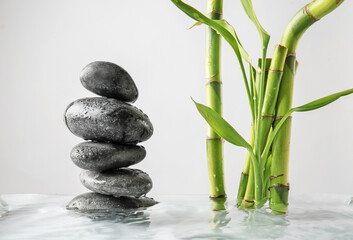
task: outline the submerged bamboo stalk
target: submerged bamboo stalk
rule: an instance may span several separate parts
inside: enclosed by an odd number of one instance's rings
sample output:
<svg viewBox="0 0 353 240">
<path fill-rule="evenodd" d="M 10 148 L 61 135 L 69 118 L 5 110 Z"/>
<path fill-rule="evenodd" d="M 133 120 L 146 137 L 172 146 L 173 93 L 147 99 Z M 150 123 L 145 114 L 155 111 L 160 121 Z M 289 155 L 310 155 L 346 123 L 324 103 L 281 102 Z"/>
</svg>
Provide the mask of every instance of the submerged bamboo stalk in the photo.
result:
<svg viewBox="0 0 353 240">
<path fill-rule="evenodd" d="M 254 206 L 254 186 L 248 186 L 249 177 L 254 178 L 250 174 L 254 174 L 253 171 L 250 173 L 250 168 L 251 156 L 249 152 L 247 152 L 244 167 L 241 176 L 238 190 L 237 201 L 237 205 L 238 207 L 242 206 L 244 208 L 250 208 Z M 255 89 L 254 93 L 260 86 L 260 82 L 262 78 L 262 74 L 261 70 L 262 64 L 262 59 L 260 58 L 258 62 L 258 68 L 256 72 Z M 254 140 L 256 128 L 256 124 L 253 123 L 251 126 L 250 133 L 249 144 L 254 148 Z M 264 81 L 265 79 L 265 86 L 267 79 L 268 75 L 268 71 L 271 63 L 271 59 L 266 59 L 264 72 L 265 76 Z M 251 184 L 254 184 L 254 180 L 252 178 Z M 256 103 L 258 99 L 254 99 Z"/>
<path fill-rule="evenodd" d="M 270 208 L 276 213 L 283 213 L 287 212 L 289 187 L 288 178 L 288 165 L 291 129 L 291 119 L 287 119 L 285 123 L 283 124 L 281 129 L 273 141 L 272 150 L 272 160 L 270 182 Z M 295 55 L 289 55 L 286 59 L 280 90 L 276 107 L 276 116 L 274 126 L 275 127 L 278 122 L 287 112 L 292 106 L 293 87 L 293 83 L 297 66 L 296 58 Z"/>
<path fill-rule="evenodd" d="M 221 51 L 221 36 L 210 27 L 206 26 L 206 101 L 208 106 L 217 112 L 222 115 L 222 92 L 221 69 L 220 59 Z M 220 197 L 225 196 L 224 176 L 223 167 L 223 141 L 217 133 L 208 125 L 207 128 L 207 157 L 209 177 L 210 197 Z M 208 14 L 211 19 L 222 19 L 223 0 L 207 0 L 207 10 Z"/>
<path fill-rule="evenodd" d="M 316 0 L 305 6 L 295 15 L 287 26 L 281 40 L 281 45 L 288 48 L 288 54 L 286 58 L 284 73 L 280 89 L 280 93 L 278 99 L 276 107 L 276 119 L 280 120 L 285 113 L 287 113 L 292 106 L 293 86 L 294 77 L 297 67 L 297 63 L 295 57 L 296 48 L 301 37 L 308 28 L 314 23 L 338 7 L 344 0 Z M 288 178 L 288 171 L 289 153 L 291 129 L 291 118 L 288 118 L 280 129 L 272 145 L 272 158 L 270 192 L 270 207 L 275 214 L 287 213 L 289 187 Z"/>
<path fill-rule="evenodd" d="M 245 196 L 248 187 L 249 177 L 252 172 L 252 170 L 250 174 L 251 162 L 251 157 L 249 152 L 247 152 L 245 163 L 242 173 L 241 172 L 241 177 L 238 190 L 237 201 L 237 206 L 240 207 L 238 206 L 248 207 L 248 204 L 244 205 L 244 204 L 249 202 L 254 201 L 253 194 L 250 196 L 253 196 L 249 198 L 250 195 L 248 193 L 245 198 Z M 251 126 L 249 143 L 252 147 L 254 142 L 253 126 Z M 254 177 L 252 176 L 252 174 L 250 178 Z"/>
</svg>

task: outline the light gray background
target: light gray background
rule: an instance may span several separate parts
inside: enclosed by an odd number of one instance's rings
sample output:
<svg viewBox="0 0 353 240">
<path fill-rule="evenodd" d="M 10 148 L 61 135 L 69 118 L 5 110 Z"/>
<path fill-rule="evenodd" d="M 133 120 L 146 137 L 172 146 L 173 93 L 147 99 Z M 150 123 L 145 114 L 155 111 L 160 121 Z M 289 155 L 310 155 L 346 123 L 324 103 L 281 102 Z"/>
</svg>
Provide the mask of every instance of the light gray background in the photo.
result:
<svg viewBox="0 0 353 240">
<path fill-rule="evenodd" d="M 0 0 L 0 7 L 0 134 L 0 193 L 78 193 L 86 191 L 77 178 L 80 170 L 70 161 L 69 154 L 72 147 L 82 141 L 67 130 L 63 122 L 63 110 L 73 100 L 94 95 L 83 88 L 79 81 L 80 70 L 87 64 L 96 60 L 112 61 L 122 66 L 131 74 L 140 90 L 140 96 L 135 105 L 149 115 L 155 127 L 155 135 L 143 144 L 148 152 L 146 160 L 135 166 L 150 174 L 155 183 L 151 195 L 166 194 L 208 194 L 208 181 L 205 154 L 205 122 L 198 114 L 190 99 L 190 95 L 200 102 L 205 103 L 204 78 L 204 26 L 187 30 L 194 22 L 181 12 L 168 0 L 141 1 L 103 0 L 52 1 L 42 0 Z M 353 193 L 353 126 L 353 96 L 349 96 L 323 109 L 308 113 L 294 113 L 290 168 L 290 180 L 292 193 Z M 300 64 L 295 82 L 294 105 L 299 105 L 337 91 L 352 88 L 353 43 L 353 2 L 347 0 L 333 13 L 313 26 L 302 38 L 297 54 Z M 224 115 L 245 138 L 249 135 L 250 117 L 245 91 L 236 58 L 225 41 L 223 47 Z M 308 0 L 254 0 L 254 5 L 260 20 L 271 35 L 268 57 L 272 56 L 273 46 L 279 42 L 285 26 L 298 9 L 306 4 Z M 234 25 L 243 44 L 254 60 L 260 55 L 260 44 L 256 29 L 243 12 L 239 1 L 224 0 L 225 18 Z M 225 143 L 225 169 L 227 194 L 231 196 L 236 193 L 246 151 Z M 205 1 L 196 0 L 188 2 L 205 13 Z"/>
</svg>

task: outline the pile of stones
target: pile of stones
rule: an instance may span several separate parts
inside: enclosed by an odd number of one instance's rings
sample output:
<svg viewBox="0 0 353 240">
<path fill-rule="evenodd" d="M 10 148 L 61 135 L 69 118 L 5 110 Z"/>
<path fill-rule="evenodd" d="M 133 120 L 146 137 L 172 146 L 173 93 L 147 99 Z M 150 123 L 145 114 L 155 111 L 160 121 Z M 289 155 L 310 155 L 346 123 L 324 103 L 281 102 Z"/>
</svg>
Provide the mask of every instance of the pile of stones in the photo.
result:
<svg viewBox="0 0 353 240">
<path fill-rule="evenodd" d="M 153 127 L 147 115 L 137 108 L 128 103 L 136 101 L 138 94 L 137 87 L 128 73 L 122 68 L 114 63 L 98 61 L 89 64 L 81 71 L 80 80 L 83 86 L 90 91 L 103 97 L 84 98 L 73 101 L 67 108 L 64 115 L 65 124 L 73 134 L 88 141 L 83 142 L 72 148 L 71 157 L 74 164 L 83 169 L 80 175 L 80 182 L 92 192 L 81 194 L 70 201 L 66 208 L 70 210 L 82 211 L 132 209 L 151 206 L 158 202 L 144 196 L 152 189 L 152 180 L 147 174 L 140 170 L 127 167 L 142 161 L 146 155 L 146 151 L 144 147 L 136 144 L 150 138 L 153 133 Z"/>
</svg>

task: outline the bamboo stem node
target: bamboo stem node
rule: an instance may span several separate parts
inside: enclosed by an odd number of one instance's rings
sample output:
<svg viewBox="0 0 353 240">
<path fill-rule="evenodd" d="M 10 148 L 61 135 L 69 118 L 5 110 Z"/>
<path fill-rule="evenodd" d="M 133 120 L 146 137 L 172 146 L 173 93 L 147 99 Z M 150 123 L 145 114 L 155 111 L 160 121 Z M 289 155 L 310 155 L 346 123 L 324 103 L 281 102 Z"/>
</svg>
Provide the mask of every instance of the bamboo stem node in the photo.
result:
<svg viewBox="0 0 353 240">
<path fill-rule="evenodd" d="M 284 174 L 279 174 L 281 175 L 274 176 L 270 176 L 270 180 L 272 180 L 282 176 L 284 176 Z"/>
<path fill-rule="evenodd" d="M 219 72 L 218 72 L 214 74 L 209 77 L 206 77 L 206 79 L 211 79 L 216 76 L 219 75 Z"/>
<path fill-rule="evenodd" d="M 288 185 L 278 184 L 280 183 L 273 185 L 268 188 L 269 191 L 271 188 L 287 188 L 289 191 L 289 183 Z"/>
<path fill-rule="evenodd" d="M 269 115 L 263 114 L 260 116 L 268 118 L 272 118 L 272 119 L 276 116 L 271 115 L 273 116 Z"/>
<path fill-rule="evenodd" d="M 224 139 L 223 138 L 211 137 L 207 137 L 206 140 L 215 140 L 219 141 L 223 143 L 224 141 Z"/>
<path fill-rule="evenodd" d="M 207 13 L 207 15 L 215 14 L 216 15 L 223 16 L 223 13 L 219 12 L 215 10 L 210 11 L 212 12 Z"/>
<path fill-rule="evenodd" d="M 216 196 L 212 195 L 208 197 L 211 199 L 221 198 L 225 198 L 228 196 L 225 194 L 221 194 L 223 195 Z"/>
<path fill-rule="evenodd" d="M 307 5 L 304 7 L 306 15 L 312 19 L 316 21 L 320 20 L 321 19 L 314 16 L 309 12 L 308 5 Z M 337 2 L 338 1 L 340 0 L 336 0 L 336 4 Z"/>
<path fill-rule="evenodd" d="M 211 79 L 211 80 L 208 81 L 204 84 L 207 85 L 211 83 L 215 83 L 222 84 L 224 83 L 221 81 Z"/>
</svg>

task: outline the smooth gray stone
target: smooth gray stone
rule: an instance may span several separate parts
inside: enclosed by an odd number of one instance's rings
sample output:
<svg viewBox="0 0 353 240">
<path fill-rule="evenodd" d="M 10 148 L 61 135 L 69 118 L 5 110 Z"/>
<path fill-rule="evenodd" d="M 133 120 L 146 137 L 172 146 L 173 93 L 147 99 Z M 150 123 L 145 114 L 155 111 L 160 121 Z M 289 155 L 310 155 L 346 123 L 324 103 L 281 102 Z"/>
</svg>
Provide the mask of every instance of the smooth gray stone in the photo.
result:
<svg viewBox="0 0 353 240">
<path fill-rule="evenodd" d="M 71 154 L 71 158 L 74 163 L 79 167 L 83 169 L 90 170 L 98 171 L 100 172 L 106 170 L 119 168 L 126 167 L 133 165 L 143 160 L 146 155 L 146 151 L 144 147 L 135 145 L 124 145 L 108 143 L 90 142 L 84 142 L 77 145 L 72 149 Z"/>
<path fill-rule="evenodd" d="M 115 197 L 127 196 L 132 197 L 139 197 L 147 193 L 151 190 L 152 186 L 152 181 L 149 175 L 140 170 L 136 169 L 125 168 L 116 169 L 100 173 L 96 171 L 84 170 L 81 172 L 80 177 L 81 182 L 85 187 L 94 192 L 107 195 L 112 195 Z"/>
<path fill-rule="evenodd" d="M 81 211 L 85 212 L 86 211 L 121 211 L 135 209 L 140 208 L 144 208 L 152 206 L 158 203 L 154 199 L 145 197 L 136 198 L 130 197 L 120 197 L 118 198 L 111 196 L 99 194 L 99 193 L 90 192 L 88 193 L 80 194 L 74 198 L 67 204 L 66 209 L 70 210 Z"/>
<path fill-rule="evenodd" d="M 100 61 L 96 61 L 89 64 L 82 70 L 80 76 L 80 80 L 83 86 L 90 91 L 99 95 L 124 101 L 129 102 L 133 102 L 137 99 L 138 95 L 138 90 L 133 80 L 129 74 L 121 67 L 113 63 L 109 62 Z"/>
<path fill-rule="evenodd" d="M 147 115 L 137 108 L 127 103 L 115 99 L 109 98 L 95 97 L 97 98 L 85 98 L 77 100 L 71 103 L 67 108 L 64 115 L 65 122 L 70 131 L 77 136 L 87 140 L 93 140 L 103 142 L 109 142 L 133 144 L 147 140 L 153 135 L 153 127 Z"/>
</svg>

